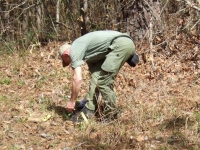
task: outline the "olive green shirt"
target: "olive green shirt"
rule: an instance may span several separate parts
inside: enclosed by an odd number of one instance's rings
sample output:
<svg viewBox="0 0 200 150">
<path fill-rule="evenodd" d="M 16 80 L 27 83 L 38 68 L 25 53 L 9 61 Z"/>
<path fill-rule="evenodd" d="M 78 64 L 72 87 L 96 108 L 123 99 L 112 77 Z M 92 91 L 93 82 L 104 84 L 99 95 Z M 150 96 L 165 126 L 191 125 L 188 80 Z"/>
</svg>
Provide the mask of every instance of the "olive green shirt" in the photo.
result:
<svg viewBox="0 0 200 150">
<path fill-rule="evenodd" d="M 123 35 L 125 34 L 117 31 L 105 30 L 103 31 L 97 31 L 91 32 L 82 36 L 78 38 L 73 42 L 71 46 L 70 51 L 71 64 L 72 68 L 76 68 L 76 67 L 80 66 L 86 62 L 87 63 L 94 63 L 99 61 L 100 60 L 105 59 L 107 54 L 109 53 L 109 49 L 110 43 L 114 37 L 121 35 Z"/>
</svg>

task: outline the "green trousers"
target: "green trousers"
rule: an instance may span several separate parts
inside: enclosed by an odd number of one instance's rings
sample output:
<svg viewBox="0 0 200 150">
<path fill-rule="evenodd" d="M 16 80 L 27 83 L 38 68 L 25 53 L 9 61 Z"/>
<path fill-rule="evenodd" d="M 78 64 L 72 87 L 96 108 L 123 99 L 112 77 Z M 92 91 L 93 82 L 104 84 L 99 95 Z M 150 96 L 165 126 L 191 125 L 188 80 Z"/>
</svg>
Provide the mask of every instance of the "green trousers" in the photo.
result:
<svg viewBox="0 0 200 150">
<path fill-rule="evenodd" d="M 115 39 L 110 47 L 110 53 L 107 54 L 104 60 L 99 61 L 95 63 L 92 63 L 88 64 L 89 70 L 91 74 L 91 77 L 89 85 L 89 90 L 86 96 L 86 98 L 88 101 L 88 103 L 86 103 L 86 107 L 91 110 L 96 110 L 98 106 L 98 97 L 100 92 L 105 103 L 104 113 L 108 113 L 116 110 L 116 95 L 114 91 L 113 92 L 114 81 L 120 69 L 128 59 L 135 51 L 135 46 L 132 40 L 126 37 L 120 37 L 116 39 Z"/>
</svg>

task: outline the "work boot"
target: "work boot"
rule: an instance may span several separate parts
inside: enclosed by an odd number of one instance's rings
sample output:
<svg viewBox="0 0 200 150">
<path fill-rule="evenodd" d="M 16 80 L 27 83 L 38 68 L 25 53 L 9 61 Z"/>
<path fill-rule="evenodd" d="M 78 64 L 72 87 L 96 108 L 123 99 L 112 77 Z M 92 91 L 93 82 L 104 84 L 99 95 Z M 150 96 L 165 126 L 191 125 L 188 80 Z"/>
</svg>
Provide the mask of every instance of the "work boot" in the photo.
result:
<svg viewBox="0 0 200 150">
<path fill-rule="evenodd" d="M 96 111 L 91 110 L 86 107 L 85 107 L 80 111 L 76 112 L 71 116 L 70 120 L 75 123 L 76 122 L 82 122 L 84 120 L 81 114 L 81 112 L 85 115 L 87 119 L 90 119 L 94 117 L 95 115 L 94 111 L 95 112 Z"/>
<path fill-rule="evenodd" d="M 85 99 L 84 99 L 80 101 L 77 106 L 77 110 L 80 111 L 85 107 L 85 104 L 89 101 Z"/>
</svg>

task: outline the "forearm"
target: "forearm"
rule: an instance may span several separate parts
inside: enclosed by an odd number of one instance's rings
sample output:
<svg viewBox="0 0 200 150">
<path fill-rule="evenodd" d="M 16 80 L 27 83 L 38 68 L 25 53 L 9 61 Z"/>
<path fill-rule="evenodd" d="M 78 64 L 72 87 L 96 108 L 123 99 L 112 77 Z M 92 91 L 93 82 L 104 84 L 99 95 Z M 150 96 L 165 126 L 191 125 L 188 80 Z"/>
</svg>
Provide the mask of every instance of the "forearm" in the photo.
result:
<svg viewBox="0 0 200 150">
<path fill-rule="evenodd" d="M 81 67 L 78 67 L 74 69 L 74 74 L 72 84 L 71 93 L 72 91 L 70 101 L 73 101 L 74 102 L 78 96 L 79 91 L 80 91 L 82 79 L 82 72 Z"/>
<path fill-rule="evenodd" d="M 73 101 L 75 101 L 78 96 L 79 90 L 80 92 L 81 84 L 81 80 L 79 80 L 73 79 L 72 86 L 71 92 L 72 91 L 70 100 Z"/>
</svg>

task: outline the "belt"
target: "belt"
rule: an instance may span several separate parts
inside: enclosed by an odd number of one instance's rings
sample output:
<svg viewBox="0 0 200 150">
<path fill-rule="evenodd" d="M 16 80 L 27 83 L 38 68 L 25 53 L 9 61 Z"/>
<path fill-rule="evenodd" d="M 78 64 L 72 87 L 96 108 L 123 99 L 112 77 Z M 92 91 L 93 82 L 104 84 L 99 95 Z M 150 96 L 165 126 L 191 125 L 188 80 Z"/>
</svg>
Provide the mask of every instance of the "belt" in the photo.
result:
<svg viewBox="0 0 200 150">
<path fill-rule="evenodd" d="M 130 38 L 133 42 L 133 40 L 130 36 L 126 35 L 120 35 L 115 37 L 111 40 L 110 45 L 112 45 L 113 41 L 118 38 L 121 37 L 125 37 Z"/>
</svg>

